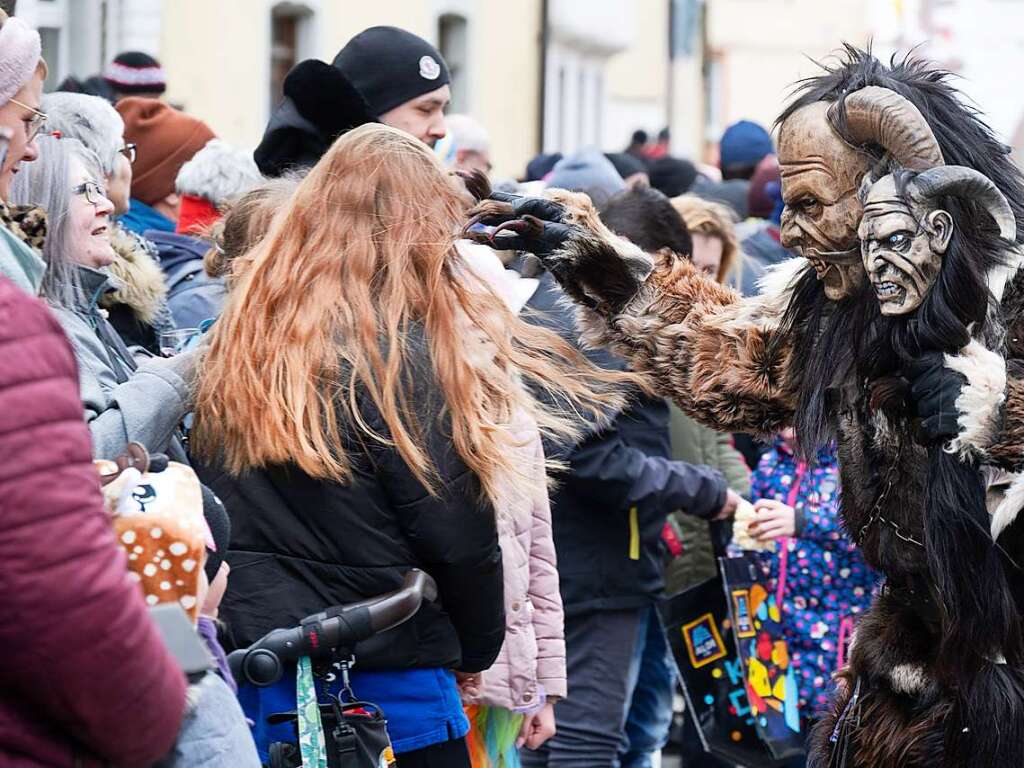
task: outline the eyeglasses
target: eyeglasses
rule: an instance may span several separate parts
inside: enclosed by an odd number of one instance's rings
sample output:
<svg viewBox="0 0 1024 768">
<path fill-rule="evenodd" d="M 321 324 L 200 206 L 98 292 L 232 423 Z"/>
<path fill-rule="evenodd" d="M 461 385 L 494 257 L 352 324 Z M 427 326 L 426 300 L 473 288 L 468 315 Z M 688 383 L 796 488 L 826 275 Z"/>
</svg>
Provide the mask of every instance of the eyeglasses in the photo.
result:
<svg viewBox="0 0 1024 768">
<path fill-rule="evenodd" d="M 129 163 L 134 164 L 137 157 L 137 145 L 134 143 L 126 143 L 124 147 L 118 151 L 128 159 Z"/>
<path fill-rule="evenodd" d="M 94 181 L 87 181 L 72 189 L 72 193 L 76 195 L 83 195 L 88 202 L 93 205 L 98 205 L 107 201 L 106 191 Z"/>
<path fill-rule="evenodd" d="M 26 128 L 27 141 L 30 143 L 38 136 L 47 122 L 48 116 L 44 113 L 13 98 L 8 101 L 32 112 L 32 116 L 24 120 Z"/>
</svg>

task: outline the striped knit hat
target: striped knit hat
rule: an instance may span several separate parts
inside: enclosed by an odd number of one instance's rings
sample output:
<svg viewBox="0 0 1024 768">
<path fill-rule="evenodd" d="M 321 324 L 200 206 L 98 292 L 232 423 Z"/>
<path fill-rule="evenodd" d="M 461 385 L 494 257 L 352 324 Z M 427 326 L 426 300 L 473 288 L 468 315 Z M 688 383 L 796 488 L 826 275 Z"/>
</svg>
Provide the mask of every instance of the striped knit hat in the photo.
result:
<svg viewBox="0 0 1024 768">
<path fill-rule="evenodd" d="M 163 94 L 166 89 L 166 77 L 163 69 L 158 61 L 150 55 L 140 52 L 123 52 L 116 57 L 103 74 L 103 79 L 120 94 L 128 95 L 139 94 Z"/>
</svg>

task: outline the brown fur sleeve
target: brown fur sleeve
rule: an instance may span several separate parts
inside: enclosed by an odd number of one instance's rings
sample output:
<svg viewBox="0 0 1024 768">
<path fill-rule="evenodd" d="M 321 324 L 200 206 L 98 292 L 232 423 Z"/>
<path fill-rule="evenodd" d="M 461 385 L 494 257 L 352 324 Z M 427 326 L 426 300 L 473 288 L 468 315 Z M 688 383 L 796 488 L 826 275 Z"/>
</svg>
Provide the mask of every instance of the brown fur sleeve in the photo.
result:
<svg viewBox="0 0 1024 768">
<path fill-rule="evenodd" d="M 606 318 L 589 309 L 580 309 L 579 323 L 586 345 L 608 345 L 637 371 L 647 373 L 660 393 L 675 400 L 682 410 L 700 422 L 720 431 L 742 431 L 768 435 L 791 422 L 797 392 L 787 373 L 793 342 L 778 326 L 788 301 L 790 265 L 781 265 L 777 277 L 761 296 L 746 298 L 699 273 L 690 262 L 665 252 L 656 258 L 655 268 L 637 293 L 620 311 Z"/>
<path fill-rule="evenodd" d="M 1018 472 L 1024 470 L 1024 371 L 1019 367 L 1014 371 L 1007 371 L 1006 399 L 1003 407 L 1002 422 L 992 441 L 986 450 L 988 463 L 1011 472 Z"/>
</svg>

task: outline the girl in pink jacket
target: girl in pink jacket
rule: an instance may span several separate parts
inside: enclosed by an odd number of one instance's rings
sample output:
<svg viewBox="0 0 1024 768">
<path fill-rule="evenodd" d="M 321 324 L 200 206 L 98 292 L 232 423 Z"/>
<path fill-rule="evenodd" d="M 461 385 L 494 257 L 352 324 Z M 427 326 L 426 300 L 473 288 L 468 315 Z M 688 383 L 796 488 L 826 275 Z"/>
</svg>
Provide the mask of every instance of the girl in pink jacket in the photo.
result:
<svg viewBox="0 0 1024 768">
<path fill-rule="evenodd" d="M 554 702 L 566 695 L 566 664 L 562 606 L 551 523 L 545 460 L 537 424 L 525 413 L 517 414 L 511 426 L 521 446 L 517 463 L 523 475 L 505 480 L 495 511 L 499 541 L 503 559 L 506 630 L 505 642 L 494 665 L 484 673 L 463 677 L 461 690 L 472 727 L 467 740 L 474 768 L 519 768 L 518 747 L 538 748 L 555 733 Z M 530 281 L 508 273 L 488 248 L 460 243 L 460 250 L 480 276 L 518 312 L 530 294 Z"/>
</svg>

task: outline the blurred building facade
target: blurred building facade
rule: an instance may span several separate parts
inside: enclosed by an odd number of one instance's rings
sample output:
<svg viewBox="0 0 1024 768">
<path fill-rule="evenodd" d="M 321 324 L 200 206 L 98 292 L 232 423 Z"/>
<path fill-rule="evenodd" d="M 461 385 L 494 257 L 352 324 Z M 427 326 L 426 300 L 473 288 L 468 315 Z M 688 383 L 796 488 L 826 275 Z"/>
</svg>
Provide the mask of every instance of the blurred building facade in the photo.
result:
<svg viewBox="0 0 1024 768">
<path fill-rule="evenodd" d="M 47 87 L 52 88 L 69 73 L 82 77 L 98 72 L 120 50 L 139 49 L 159 57 L 168 75 L 168 99 L 206 120 L 220 136 L 241 146 L 255 146 L 280 93 L 284 75 L 298 61 L 313 56 L 329 61 L 351 36 L 371 25 L 394 24 L 419 34 L 439 46 L 453 73 L 453 112 L 467 112 L 483 123 L 491 134 L 494 164 L 498 173 L 516 174 L 533 154 L 544 149 L 569 151 L 591 143 L 616 149 L 624 146 L 632 130 L 641 125 L 654 132 L 669 124 L 669 42 L 670 2 L 664 0 L 377 0 L 369 3 L 341 0 L 17 0 L 17 14 L 40 29 L 51 74 Z"/>
<path fill-rule="evenodd" d="M 168 99 L 205 119 L 220 136 L 242 147 L 256 145 L 290 67 L 307 56 L 330 60 L 351 36 L 374 24 L 396 24 L 423 36 L 439 46 L 453 73 L 453 112 L 468 112 L 486 126 L 492 137 L 494 166 L 499 174 L 514 175 L 538 151 L 570 151 L 593 143 L 609 151 L 623 148 L 636 127 L 653 134 L 670 126 L 674 153 L 715 162 L 717 139 L 727 124 L 746 117 L 770 127 L 797 79 L 814 73 L 820 61 L 846 40 L 862 45 L 872 38 L 879 54 L 923 44 L 923 52 L 967 78 L 962 85 L 990 117 L 994 128 L 1018 149 L 1024 148 L 1024 97 L 1006 90 L 1007 76 L 1024 66 L 1024 0 L 598 0 L 119 0 L 17 0 L 17 14 L 40 28 L 51 69 L 50 88 L 68 74 L 93 75 L 120 50 L 140 49 L 158 56 L 168 73 Z"/>
</svg>

